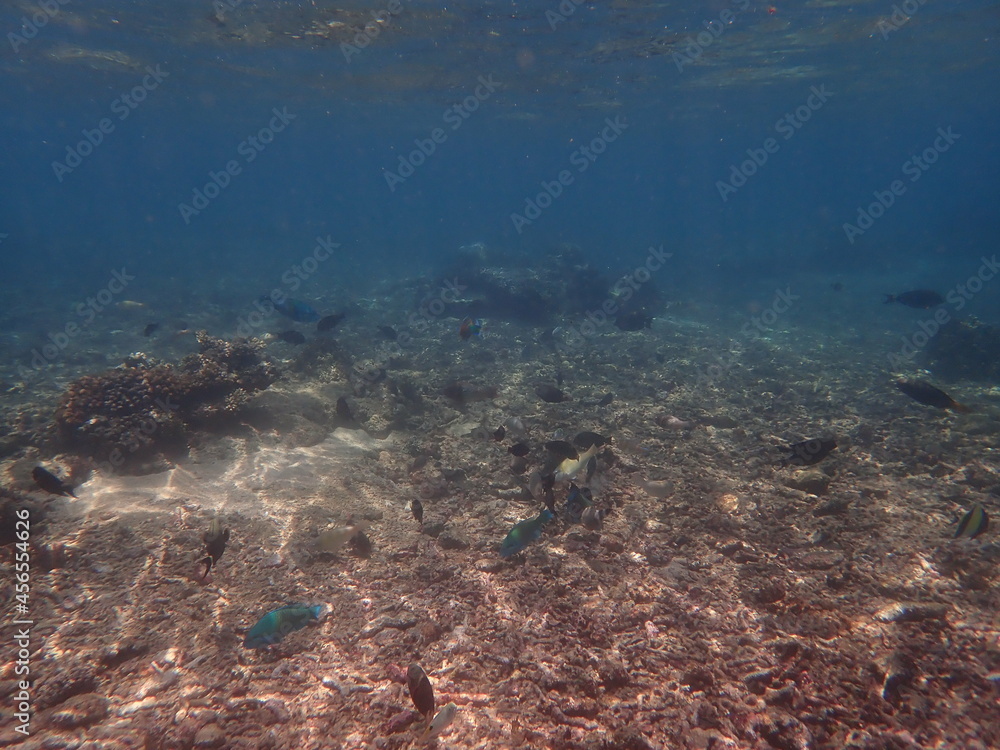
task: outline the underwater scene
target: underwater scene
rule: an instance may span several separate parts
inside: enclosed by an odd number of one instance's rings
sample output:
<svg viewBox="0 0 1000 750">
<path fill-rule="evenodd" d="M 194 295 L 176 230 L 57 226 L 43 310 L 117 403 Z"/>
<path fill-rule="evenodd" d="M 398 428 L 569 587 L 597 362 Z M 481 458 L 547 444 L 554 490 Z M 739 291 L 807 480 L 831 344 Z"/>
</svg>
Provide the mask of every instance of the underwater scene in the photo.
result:
<svg viewBox="0 0 1000 750">
<path fill-rule="evenodd" d="M 1000 3 L 993 0 L 482 0 L 8 0 L 0 3 L 0 260 L 0 623 L 0 746 L 30 750 L 461 750 L 986 750 L 1000 747 L 1000 536 L 1000 347 Z"/>
</svg>

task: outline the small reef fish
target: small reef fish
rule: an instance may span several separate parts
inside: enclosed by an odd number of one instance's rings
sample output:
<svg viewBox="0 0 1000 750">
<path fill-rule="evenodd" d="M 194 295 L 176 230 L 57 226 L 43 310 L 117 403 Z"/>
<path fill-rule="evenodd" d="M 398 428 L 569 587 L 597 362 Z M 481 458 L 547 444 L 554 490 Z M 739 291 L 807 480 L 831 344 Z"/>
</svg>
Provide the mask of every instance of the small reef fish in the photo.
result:
<svg viewBox="0 0 1000 750">
<path fill-rule="evenodd" d="M 988 530 L 989 526 L 989 519 L 985 510 L 981 504 L 977 504 L 965 514 L 959 523 L 955 534 L 955 538 L 963 537 L 971 539 Z"/>
<path fill-rule="evenodd" d="M 809 466 L 817 464 L 828 456 L 831 452 L 837 448 L 837 443 L 832 439 L 815 438 L 786 446 L 781 450 L 789 451 L 789 455 L 783 457 L 779 462 L 780 466 Z"/>
<path fill-rule="evenodd" d="M 41 466 L 36 466 L 32 472 L 32 477 L 38 487 L 48 493 L 58 495 L 76 498 L 74 487 L 65 482 Z"/>
<path fill-rule="evenodd" d="M 594 444 L 576 459 L 566 459 L 560 463 L 555 472 L 555 482 L 561 482 L 570 481 L 576 478 L 577 474 L 582 470 L 595 455 L 600 446 Z"/>
<path fill-rule="evenodd" d="M 640 331 L 645 328 L 651 328 L 653 317 L 648 315 L 642 311 L 634 311 L 617 316 L 614 322 L 617 327 L 622 330 L 632 332 Z"/>
<path fill-rule="evenodd" d="M 540 384 L 535 387 L 535 394 L 544 401 L 548 403 L 560 403 L 572 399 L 560 389 L 554 386 L 547 384 Z"/>
<path fill-rule="evenodd" d="M 683 420 L 673 415 L 668 415 L 666 416 L 661 416 L 656 418 L 656 424 L 662 427 L 673 430 L 683 430 L 691 428 L 695 426 L 695 422 L 692 420 Z"/>
<path fill-rule="evenodd" d="M 208 531 L 203 536 L 203 540 L 205 544 L 206 556 L 201 562 L 206 566 L 202 579 L 207 577 L 211 569 L 218 561 L 224 553 L 227 543 L 230 537 L 230 530 L 222 528 L 220 520 L 217 517 L 213 519 Z"/>
<path fill-rule="evenodd" d="M 435 700 L 433 688 L 428 677 L 423 669 L 419 664 L 413 663 L 408 667 L 406 675 L 406 684 L 412 701 L 418 712 L 428 717 L 434 713 L 435 705 Z"/>
<path fill-rule="evenodd" d="M 144 303 L 133 300 L 122 300 L 115 305 L 120 309 L 125 310 L 140 310 L 146 307 Z"/>
<path fill-rule="evenodd" d="M 259 619 L 255 625 L 249 630 L 243 644 L 244 648 L 258 649 L 280 642 L 285 635 L 305 627 L 311 621 L 318 620 L 322 609 L 321 605 L 307 606 L 295 604 L 281 607 L 269 612 Z"/>
<path fill-rule="evenodd" d="M 520 442 L 508 447 L 508 453 L 516 457 L 524 457 L 528 455 L 530 451 L 529 446 L 522 442 Z"/>
<path fill-rule="evenodd" d="M 548 508 L 544 508 L 536 517 L 518 522 L 511 530 L 505 538 L 499 552 L 501 557 L 507 558 L 523 550 L 530 544 L 540 538 L 544 526 L 553 519 L 554 515 Z"/>
<path fill-rule="evenodd" d="M 603 520 L 608 514 L 609 510 L 600 509 L 592 505 L 583 510 L 580 521 L 585 528 L 591 531 L 599 531 L 602 526 Z"/>
<path fill-rule="evenodd" d="M 945 302 L 945 299 L 936 291 L 925 289 L 906 291 L 898 295 L 884 294 L 884 304 L 898 303 L 912 308 L 921 309 L 929 309 Z"/>
<path fill-rule="evenodd" d="M 274 301 L 269 295 L 265 295 L 260 298 L 259 302 L 270 302 L 278 312 L 296 322 L 313 322 L 318 321 L 320 317 L 316 310 L 309 305 L 301 301 L 290 298 L 285 298 L 278 302 Z"/>
<path fill-rule="evenodd" d="M 306 343 L 306 338 L 301 332 L 293 330 L 289 330 L 276 334 L 277 339 L 283 342 L 295 345 L 300 345 Z"/>
<path fill-rule="evenodd" d="M 473 336 L 480 336 L 486 323 L 481 319 L 475 319 L 467 317 L 460 323 L 459 334 L 460 338 L 464 341 L 468 340 Z"/>
<path fill-rule="evenodd" d="M 566 499 L 565 510 L 566 516 L 570 523 L 576 523 L 580 521 L 583 514 L 586 509 L 593 506 L 593 499 L 591 491 L 585 487 L 581 489 L 574 483 L 570 485 L 570 489 Z"/>
<path fill-rule="evenodd" d="M 504 438 L 506 434 L 506 430 L 504 425 L 500 425 L 494 432 L 492 436 L 494 441 L 501 442 Z"/>
<path fill-rule="evenodd" d="M 392 326 L 386 325 L 380 325 L 377 329 L 381 336 L 385 339 L 391 341 L 396 341 L 398 338 L 398 332 Z"/>
<path fill-rule="evenodd" d="M 422 526 L 423 525 L 424 509 L 420 500 L 416 498 L 411 500 L 410 507 L 411 512 L 416 521 Z"/>
<path fill-rule="evenodd" d="M 357 426 L 357 422 L 348 402 L 345 396 L 340 396 L 336 403 L 336 413 L 338 426 L 345 426 L 353 429 Z"/>
<path fill-rule="evenodd" d="M 454 702 L 450 702 L 441 709 L 433 718 L 421 738 L 421 742 L 428 743 L 435 739 L 452 724 L 459 708 Z"/>
<path fill-rule="evenodd" d="M 956 412 L 969 412 L 970 408 L 957 402 L 948 394 L 923 380 L 900 380 L 895 383 L 898 389 L 918 402 L 925 405 L 941 409 L 949 409 Z"/>
<path fill-rule="evenodd" d="M 545 443 L 544 448 L 554 457 L 561 459 L 575 459 L 579 458 L 579 454 L 576 448 L 568 442 L 563 440 L 555 440 Z"/>
<path fill-rule="evenodd" d="M 149 337 L 154 333 L 160 328 L 160 324 L 154 322 L 146 325 L 143 330 L 143 337 Z"/>
<path fill-rule="evenodd" d="M 573 439 L 573 444 L 579 448 L 585 450 L 595 445 L 599 447 L 610 443 L 611 439 L 600 435 L 591 431 L 585 431 L 577 434 Z"/>
<path fill-rule="evenodd" d="M 364 528 L 360 525 L 351 525 L 336 527 L 322 531 L 318 536 L 317 541 L 318 548 L 323 552 L 333 554 L 337 554 L 348 542 L 353 540 L 357 535 L 364 532 Z"/>
<path fill-rule="evenodd" d="M 597 405 L 602 407 L 610 405 L 614 399 L 614 394 L 609 392 L 602 397 L 597 403 Z"/>
<path fill-rule="evenodd" d="M 327 332 L 333 330 L 344 318 L 346 314 L 342 312 L 325 316 L 318 321 L 316 328 L 317 332 Z"/>
<path fill-rule="evenodd" d="M 474 402 L 494 399 L 498 396 L 499 390 L 494 386 L 476 387 L 463 383 L 457 382 L 448 385 L 442 391 L 443 395 L 460 405 Z"/>
</svg>

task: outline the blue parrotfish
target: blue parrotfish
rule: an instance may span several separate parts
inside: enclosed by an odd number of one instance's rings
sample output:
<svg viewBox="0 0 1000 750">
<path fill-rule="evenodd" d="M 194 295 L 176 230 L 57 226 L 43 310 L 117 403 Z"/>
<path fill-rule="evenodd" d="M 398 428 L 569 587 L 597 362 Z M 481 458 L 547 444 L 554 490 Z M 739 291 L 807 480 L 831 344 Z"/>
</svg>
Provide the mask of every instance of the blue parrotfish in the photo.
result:
<svg viewBox="0 0 1000 750">
<path fill-rule="evenodd" d="M 249 630 L 243 644 L 245 648 L 261 648 L 278 643 L 288 634 L 304 627 L 313 620 L 317 620 L 322 609 L 321 605 L 307 606 L 295 604 L 281 607 L 269 612 L 259 619 L 255 625 Z"/>
<path fill-rule="evenodd" d="M 305 323 L 318 321 L 320 318 L 319 313 L 309 305 L 301 301 L 290 298 L 283 298 L 279 300 L 275 300 L 271 297 L 267 295 L 260 298 L 261 302 L 270 302 L 278 312 L 296 322 Z"/>
<path fill-rule="evenodd" d="M 521 521 L 514 526 L 504 540 L 500 548 L 500 556 L 505 558 L 513 555 L 523 550 L 531 543 L 539 539 L 542 533 L 543 527 L 554 518 L 554 514 L 546 507 L 536 517 Z"/>
</svg>

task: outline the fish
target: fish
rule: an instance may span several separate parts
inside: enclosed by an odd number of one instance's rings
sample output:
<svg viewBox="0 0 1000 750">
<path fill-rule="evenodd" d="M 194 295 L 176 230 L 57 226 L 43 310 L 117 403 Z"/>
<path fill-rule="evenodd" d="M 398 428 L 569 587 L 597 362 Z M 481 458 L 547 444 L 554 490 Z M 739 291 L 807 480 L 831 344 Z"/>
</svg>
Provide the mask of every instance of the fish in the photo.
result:
<svg viewBox="0 0 1000 750">
<path fill-rule="evenodd" d="M 555 472 L 555 481 L 560 482 L 572 480 L 576 478 L 576 476 L 596 454 L 600 446 L 592 445 L 587 450 L 576 459 L 566 459 L 560 463 Z"/>
<path fill-rule="evenodd" d="M 318 312 L 308 304 L 304 302 L 290 298 L 285 298 L 276 302 L 270 295 L 265 295 L 260 298 L 259 302 L 270 302 L 274 307 L 276 311 L 296 322 L 314 322 L 320 319 Z"/>
<path fill-rule="evenodd" d="M 577 434 L 573 439 L 573 444 L 579 448 L 585 450 L 594 445 L 600 447 L 609 443 L 611 439 L 600 435 L 595 432 L 589 431 L 585 431 Z"/>
<path fill-rule="evenodd" d="M 542 490 L 545 506 L 554 516 L 555 510 L 555 498 L 554 493 L 555 477 L 553 473 L 542 476 L 540 485 Z"/>
<path fill-rule="evenodd" d="M 921 309 L 928 309 L 938 306 L 946 301 L 940 294 L 935 291 L 926 289 L 919 289 L 905 292 L 897 295 L 887 294 L 884 295 L 884 304 L 898 303 L 912 308 Z"/>
<path fill-rule="evenodd" d="M 340 424 L 343 425 L 356 425 L 356 420 L 345 396 L 341 396 L 337 399 L 336 406 L 336 415 Z"/>
<path fill-rule="evenodd" d="M 76 498 L 74 487 L 65 482 L 41 466 L 36 466 L 32 472 L 32 477 L 38 487 L 48 493 L 63 496 Z"/>
<path fill-rule="evenodd" d="M 161 324 L 153 322 L 146 325 L 143 330 L 142 335 L 145 337 L 149 337 L 159 329 L 160 325 Z"/>
<path fill-rule="evenodd" d="M 296 604 L 292 604 L 272 610 L 259 619 L 249 630 L 243 643 L 244 648 L 258 649 L 280 642 L 285 635 L 305 627 L 311 621 L 318 620 L 322 609 L 321 605 L 307 606 Z"/>
<path fill-rule="evenodd" d="M 458 404 L 463 405 L 467 403 L 495 399 L 499 393 L 499 389 L 494 386 L 476 387 L 459 382 L 455 382 L 442 389 L 442 394 Z"/>
<path fill-rule="evenodd" d="M 602 407 L 610 405 L 614 399 L 614 394 L 609 392 L 602 397 L 597 403 L 597 405 Z"/>
<path fill-rule="evenodd" d="M 522 457 L 527 456 L 530 451 L 529 446 L 522 442 L 520 442 L 508 447 L 508 453 L 516 457 Z"/>
<path fill-rule="evenodd" d="M 592 492 L 586 487 L 582 488 L 578 487 L 575 483 L 571 483 L 569 492 L 566 499 L 565 508 L 566 516 L 571 523 L 579 522 L 584 511 L 593 505 L 593 499 Z"/>
<path fill-rule="evenodd" d="M 579 454 L 576 448 L 569 442 L 562 440 L 555 440 L 545 443 L 544 447 L 555 457 L 562 459 L 574 459 L 579 458 Z"/>
<path fill-rule="evenodd" d="M 417 498 L 412 498 L 410 505 L 411 513 L 415 519 L 422 528 L 424 513 L 424 509 L 421 501 Z"/>
<path fill-rule="evenodd" d="M 604 518 L 609 514 L 608 510 L 598 508 L 592 505 L 584 509 L 581 515 L 580 522 L 585 528 L 591 531 L 600 531 Z"/>
<path fill-rule="evenodd" d="M 950 409 L 956 412 L 969 412 L 970 408 L 957 402 L 948 394 L 923 380 L 900 380 L 895 383 L 898 389 L 919 403 L 941 409 Z"/>
<path fill-rule="evenodd" d="M 596 471 L 597 465 L 596 455 L 590 459 L 587 464 L 586 472 L 585 477 L 585 482 L 590 483 Z"/>
<path fill-rule="evenodd" d="M 407 688 L 412 701 L 418 712 L 428 717 L 435 712 L 435 700 L 433 688 L 427 675 L 424 670 L 419 664 L 413 663 L 407 668 L 406 679 Z"/>
<path fill-rule="evenodd" d="M 143 309 L 147 306 L 144 303 L 133 300 L 122 300 L 115 305 L 120 309 L 125 310 L 138 310 Z"/>
<path fill-rule="evenodd" d="M 554 386 L 547 384 L 540 384 L 535 387 L 535 394 L 544 401 L 548 403 L 558 403 L 570 400 L 572 399 L 560 389 Z"/>
<path fill-rule="evenodd" d="M 985 510 L 981 504 L 975 504 L 962 518 L 959 523 L 954 536 L 955 538 L 964 537 L 971 539 L 988 530 L 989 526 L 989 519 Z"/>
<path fill-rule="evenodd" d="M 658 416 L 655 421 L 659 426 L 669 429 L 676 430 L 683 430 L 691 428 L 695 426 L 695 422 L 692 420 L 683 420 L 673 415 Z"/>
<path fill-rule="evenodd" d="M 339 313 L 328 315 L 318 320 L 316 328 L 317 332 L 328 332 L 332 330 L 343 320 L 347 313 Z"/>
<path fill-rule="evenodd" d="M 437 737 L 451 725 L 459 708 L 454 702 L 449 702 L 434 716 L 421 738 L 421 742 L 425 743 L 429 743 Z"/>
<path fill-rule="evenodd" d="M 631 311 L 617 316 L 614 322 L 617 327 L 622 330 L 631 332 L 640 331 L 645 328 L 651 328 L 653 317 L 648 315 L 643 311 Z"/>
<path fill-rule="evenodd" d="M 459 336 L 463 341 L 467 340 L 473 336 L 480 336 L 486 323 L 481 319 L 468 317 L 461 322 L 459 330 Z"/>
<path fill-rule="evenodd" d="M 277 339 L 283 342 L 295 345 L 300 345 L 306 343 L 306 338 L 301 332 L 293 330 L 288 330 L 275 335 L 279 338 Z"/>
<path fill-rule="evenodd" d="M 780 448 L 790 453 L 779 461 L 780 466 L 809 466 L 817 464 L 828 456 L 838 446 L 834 439 L 814 438 Z"/>
<path fill-rule="evenodd" d="M 536 517 L 518 522 L 507 535 L 501 545 L 499 552 L 501 557 L 506 558 L 516 554 L 541 537 L 543 527 L 554 518 L 553 512 L 546 506 Z"/>
<path fill-rule="evenodd" d="M 386 325 L 380 325 L 377 329 L 384 339 L 391 341 L 396 341 L 398 338 L 398 332 L 392 326 Z"/>
<path fill-rule="evenodd" d="M 506 434 L 506 430 L 504 425 L 500 425 L 494 432 L 492 436 L 495 442 L 501 442 L 504 438 Z"/>
<path fill-rule="evenodd" d="M 360 524 L 348 524 L 348 525 L 326 529 L 319 534 L 317 540 L 317 545 L 321 551 L 332 554 L 337 554 L 344 545 L 351 541 L 359 534 L 363 533 L 365 527 Z"/>
<path fill-rule="evenodd" d="M 207 578 L 211 569 L 218 561 L 224 553 L 227 543 L 230 537 L 230 530 L 222 528 L 220 520 L 216 517 L 212 521 L 208 530 L 203 536 L 203 540 L 205 544 L 206 557 L 201 561 L 206 567 L 202 579 Z"/>
</svg>

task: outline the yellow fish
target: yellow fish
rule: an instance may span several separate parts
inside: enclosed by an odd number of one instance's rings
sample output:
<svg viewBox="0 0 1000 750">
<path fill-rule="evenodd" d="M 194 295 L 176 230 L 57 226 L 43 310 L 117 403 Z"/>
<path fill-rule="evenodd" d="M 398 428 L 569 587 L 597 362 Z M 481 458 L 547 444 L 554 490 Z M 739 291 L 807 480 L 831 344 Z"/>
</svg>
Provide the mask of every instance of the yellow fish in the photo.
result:
<svg viewBox="0 0 1000 750">
<path fill-rule="evenodd" d="M 572 481 L 576 476 L 587 464 L 600 448 L 595 443 L 576 459 L 570 459 L 568 458 L 561 462 L 555 472 L 555 478 L 556 482 Z"/>
</svg>

